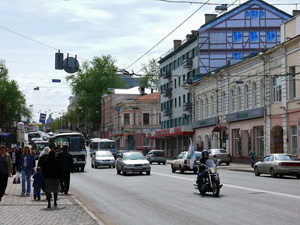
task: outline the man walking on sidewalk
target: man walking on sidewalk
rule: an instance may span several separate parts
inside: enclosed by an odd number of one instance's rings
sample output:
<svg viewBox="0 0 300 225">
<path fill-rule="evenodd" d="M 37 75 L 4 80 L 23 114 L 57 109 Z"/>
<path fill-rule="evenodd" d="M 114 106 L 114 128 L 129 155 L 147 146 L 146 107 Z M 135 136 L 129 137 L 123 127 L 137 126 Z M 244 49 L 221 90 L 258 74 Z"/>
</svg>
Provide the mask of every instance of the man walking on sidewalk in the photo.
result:
<svg viewBox="0 0 300 225">
<path fill-rule="evenodd" d="M 255 159 L 255 150 L 251 149 L 248 154 L 249 154 L 249 156 L 251 160 L 251 164 L 252 168 L 254 167 Z"/>
<path fill-rule="evenodd" d="M 68 194 L 70 183 L 70 173 L 73 173 L 74 171 L 74 164 L 72 156 L 68 151 L 68 145 L 64 145 L 63 148 L 63 152 L 62 152 L 58 154 L 58 158 L 61 164 L 62 169 L 61 186 L 61 192 L 67 194 Z"/>
</svg>

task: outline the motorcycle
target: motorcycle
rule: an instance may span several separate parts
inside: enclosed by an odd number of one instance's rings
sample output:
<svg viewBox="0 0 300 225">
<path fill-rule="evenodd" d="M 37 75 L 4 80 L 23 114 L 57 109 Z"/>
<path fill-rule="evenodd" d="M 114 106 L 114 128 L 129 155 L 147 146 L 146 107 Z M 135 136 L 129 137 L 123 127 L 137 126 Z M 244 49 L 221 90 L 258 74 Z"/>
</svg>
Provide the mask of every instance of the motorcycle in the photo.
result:
<svg viewBox="0 0 300 225">
<path fill-rule="evenodd" d="M 198 178 L 197 180 L 200 179 L 199 176 L 200 173 L 203 173 L 203 185 L 201 186 L 199 185 L 198 187 L 198 183 L 194 184 L 196 190 L 197 189 L 198 189 L 201 195 L 205 195 L 207 191 L 208 192 L 212 192 L 212 193 L 214 197 L 218 197 L 220 192 L 221 187 L 223 186 L 220 182 L 219 174 L 217 172 L 217 167 L 213 160 L 209 159 L 208 158 L 205 165 L 201 164 L 198 164 Z"/>
</svg>

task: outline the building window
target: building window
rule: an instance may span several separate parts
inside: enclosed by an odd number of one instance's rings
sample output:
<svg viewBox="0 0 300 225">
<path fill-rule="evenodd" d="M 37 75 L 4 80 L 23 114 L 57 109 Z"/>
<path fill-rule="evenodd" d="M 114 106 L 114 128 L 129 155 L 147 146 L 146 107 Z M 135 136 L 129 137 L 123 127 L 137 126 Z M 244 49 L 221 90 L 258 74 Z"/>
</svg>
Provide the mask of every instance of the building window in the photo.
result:
<svg viewBox="0 0 300 225">
<path fill-rule="evenodd" d="M 252 84 L 252 108 L 256 108 L 257 104 L 257 89 L 256 84 L 254 81 Z"/>
<path fill-rule="evenodd" d="M 253 20 L 257 20 L 259 17 L 259 11 L 257 10 L 252 10 L 251 13 L 251 19 Z"/>
<path fill-rule="evenodd" d="M 149 113 L 143 113 L 143 124 L 145 125 L 149 125 L 150 124 L 149 117 L 150 117 Z"/>
<path fill-rule="evenodd" d="M 248 85 L 245 85 L 244 88 L 244 108 L 245 110 L 249 108 L 249 90 Z"/>
<path fill-rule="evenodd" d="M 296 79 L 295 72 L 295 67 L 290 67 L 289 70 L 289 94 L 290 98 L 288 99 L 292 100 L 295 99 L 296 95 L 296 81 L 295 77 Z"/>
<path fill-rule="evenodd" d="M 291 154 L 298 154 L 297 149 L 298 149 L 297 144 L 297 126 L 291 126 L 290 132 L 291 136 L 290 138 L 291 140 L 291 149 L 290 147 L 291 151 Z"/>
<path fill-rule="evenodd" d="M 205 101 L 205 116 L 207 119 L 208 115 L 208 111 L 209 107 L 208 103 L 208 99 L 206 96 Z"/>
<path fill-rule="evenodd" d="M 186 97 L 187 96 L 183 95 L 183 104 L 187 103 L 186 102 Z"/>
<path fill-rule="evenodd" d="M 267 31 L 266 34 L 266 42 L 276 42 L 276 32 L 274 31 Z"/>
<path fill-rule="evenodd" d="M 225 113 L 225 104 L 226 94 L 224 90 L 221 97 L 221 111 L 224 115 Z"/>
<path fill-rule="evenodd" d="M 179 97 L 178 100 L 178 106 L 181 107 L 181 97 Z"/>
<path fill-rule="evenodd" d="M 200 103 L 200 119 L 203 119 L 203 101 L 201 98 Z"/>
<path fill-rule="evenodd" d="M 199 102 L 197 99 L 196 103 L 195 114 L 195 120 L 198 120 L 199 118 Z"/>
<path fill-rule="evenodd" d="M 130 123 L 130 114 L 126 113 L 125 115 L 124 113 L 124 125 L 129 125 Z"/>
<path fill-rule="evenodd" d="M 234 91 L 232 88 L 230 91 L 230 95 L 229 102 L 230 112 L 233 112 L 234 110 L 234 108 L 235 104 L 234 106 L 235 98 Z"/>
<path fill-rule="evenodd" d="M 177 98 L 174 99 L 175 103 L 175 109 L 177 106 Z"/>
<path fill-rule="evenodd" d="M 176 89 L 177 85 L 177 81 L 178 80 L 174 79 L 174 89 Z"/>
<path fill-rule="evenodd" d="M 265 96 L 264 84 L 263 79 L 261 79 L 260 84 L 260 106 L 264 106 L 265 102 L 264 104 L 264 94 Z"/>
<path fill-rule="evenodd" d="M 210 98 L 210 117 L 214 116 L 214 110 L 215 112 L 214 107 L 214 98 L 212 95 Z"/>
<path fill-rule="evenodd" d="M 178 84 L 179 88 L 181 84 L 181 80 L 179 76 L 178 78 Z"/>
<path fill-rule="evenodd" d="M 264 136 L 263 127 L 258 127 L 254 129 L 254 130 L 256 137 L 256 152 L 258 156 L 264 156 Z"/>
<path fill-rule="evenodd" d="M 150 139 L 147 139 L 145 134 L 144 136 L 143 134 L 143 147 L 149 147 L 150 145 Z"/>
<path fill-rule="evenodd" d="M 240 111 L 241 110 L 242 98 L 242 94 L 241 89 L 239 86 L 237 89 L 237 111 Z"/>
<path fill-rule="evenodd" d="M 259 42 L 259 32 L 257 31 L 251 31 L 250 34 L 250 42 L 255 43 L 255 42 Z"/>
<path fill-rule="evenodd" d="M 233 54 L 233 58 L 234 60 L 238 60 L 242 59 L 243 55 L 242 52 L 234 52 Z"/>
<path fill-rule="evenodd" d="M 238 31 L 239 32 L 233 32 L 233 43 L 242 43 L 242 36 L 243 38 L 242 32 Z"/>
<path fill-rule="evenodd" d="M 273 102 L 277 102 L 281 101 L 282 97 L 282 92 L 281 87 L 282 81 L 282 77 L 276 77 L 272 79 L 273 93 Z"/>
</svg>

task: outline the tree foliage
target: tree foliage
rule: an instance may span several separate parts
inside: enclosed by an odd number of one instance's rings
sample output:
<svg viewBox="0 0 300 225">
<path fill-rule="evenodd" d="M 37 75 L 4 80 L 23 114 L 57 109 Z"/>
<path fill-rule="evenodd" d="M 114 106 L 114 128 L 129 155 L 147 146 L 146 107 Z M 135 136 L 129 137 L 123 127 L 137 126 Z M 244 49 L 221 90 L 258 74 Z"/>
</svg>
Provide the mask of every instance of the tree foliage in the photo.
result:
<svg viewBox="0 0 300 225">
<path fill-rule="evenodd" d="M 5 61 L 0 59 L 0 126 L 7 125 L 11 125 L 15 122 L 19 122 L 23 118 L 31 118 L 31 113 L 30 109 L 26 105 L 26 100 L 24 95 L 19 89 L 18 84 L 13 80 L 9 80 L 8 71 L 5 65 Z"/>
<path fill-rule="evenodd" d="M 117 69 L 115 65 L 116 60 L 109 55 L 102 55 L 102 57 L 96 57 L 90 62 L 85 62 L 77 73 L 67 77 L 67 81 L 71 84 L 72 92 L 76 97 L 76 105 L 75 114 L 77 119 L 83 123 L 93 125 L 89 128 L 99 128 L 101 121 L 101 98 L 104 94 L 108 93 L 107 88 L 116 88 L 123 87 L 124 83 L 120 79 L 116 73 Z"/>
<path fill-rule="evenodd" d="M 142 64 L 142 69 L 141 69 L 144 73 L 145 75 L 141 77 L 140 82 L 139 80 L 139 85 L 144 87 L 153 89 L 158 91 L 160 88 L 159 74 L 160 72 L 159 66 L 155 59 L 153 59 L 153 58 L 149 60 L 148 64 Z"/>
</svg>

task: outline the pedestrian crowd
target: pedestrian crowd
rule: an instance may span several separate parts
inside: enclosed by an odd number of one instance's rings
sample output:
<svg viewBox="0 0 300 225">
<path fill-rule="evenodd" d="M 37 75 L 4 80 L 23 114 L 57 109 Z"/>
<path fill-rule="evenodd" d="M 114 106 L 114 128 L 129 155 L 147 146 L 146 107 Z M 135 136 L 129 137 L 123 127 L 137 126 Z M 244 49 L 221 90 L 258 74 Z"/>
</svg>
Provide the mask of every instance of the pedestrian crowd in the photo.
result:
<svg viewBox="0 0 300 225">
<path fill-rule="evenodd" d="M 59 192 L 66 194 L 68 194 L 70 183 L 70 174 L 74 172 L 74 165 L 72 157 L 68 150 L 68 145 L 63 145 L 63 151 L 57 154 L 55 150 L 51 150 L 49 147 L 45 147 L 36 164 L 36 157 L 30 146 L 26 145 L 22 148 L 15 148 L 9 149 L 4 145 L 0 145 L 0 203 L 5 193 L 8 181 L 8 177 L 14 176 L 14 183 L 19 183 L 18 178 L 22 186 L 21 196 L 30 196 L 31 191 L 31 187 L 33 187 L 33 194 L 34 200 L 41 200 L 41 193 L 45 193 L 48 204 L 47 207 L 51 209 L 51 203 L 52 195 L 53 193 L 54 206 L 57 206 L 57 200 Z M 31 185 L 32 178 L 33 180 Z"/>
</svg>

